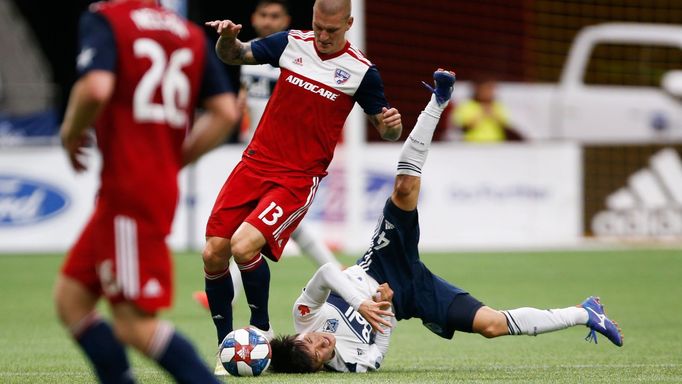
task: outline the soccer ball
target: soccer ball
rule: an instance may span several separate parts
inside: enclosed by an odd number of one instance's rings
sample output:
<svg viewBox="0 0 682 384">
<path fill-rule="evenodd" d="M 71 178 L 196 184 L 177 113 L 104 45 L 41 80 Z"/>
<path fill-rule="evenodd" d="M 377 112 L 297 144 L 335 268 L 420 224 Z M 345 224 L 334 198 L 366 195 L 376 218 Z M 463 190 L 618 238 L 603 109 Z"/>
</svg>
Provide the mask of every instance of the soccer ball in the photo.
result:
<svg viewBox="0 0 682 384">
<path fill-rule="evenodd" d="M 264 372 L 269 366 L 271 359 L 271 347 L 268 341 L 260 331 L 252 327 L 246 327 L 230 332 L 223 340 L 220 346 L 219 353 L 220 359 L 224 367 L 230 375 L 237 376 L 257 376 Z"/>
</svg>

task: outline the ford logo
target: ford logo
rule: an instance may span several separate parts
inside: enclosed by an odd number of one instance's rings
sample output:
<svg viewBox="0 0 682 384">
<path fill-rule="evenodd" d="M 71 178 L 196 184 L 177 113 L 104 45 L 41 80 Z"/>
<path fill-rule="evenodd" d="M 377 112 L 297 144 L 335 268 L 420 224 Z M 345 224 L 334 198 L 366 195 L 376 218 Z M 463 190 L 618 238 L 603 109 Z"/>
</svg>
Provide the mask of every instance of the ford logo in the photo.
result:
<svg viewBox="0 0 682 384">
<path fill-rule="evenodd" d="M 17 176 L 0 175 L 0 227 L 5 227 L 30 224 L 42 221 L 52 217 L 63 211 L 69 204 L 69 198 L 63 191 L 56 187 L 43 182 L 32 180 Z"/>
</svg>

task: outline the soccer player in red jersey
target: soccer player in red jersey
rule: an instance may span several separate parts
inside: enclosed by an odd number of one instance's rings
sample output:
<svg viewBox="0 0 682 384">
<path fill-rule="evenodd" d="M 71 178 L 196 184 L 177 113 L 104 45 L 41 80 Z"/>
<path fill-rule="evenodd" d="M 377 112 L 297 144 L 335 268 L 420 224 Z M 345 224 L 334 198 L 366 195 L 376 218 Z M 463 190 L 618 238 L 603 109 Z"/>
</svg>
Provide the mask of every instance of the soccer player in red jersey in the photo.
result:
<svg viewBox="0 0 682 384">
<path fill-rule="evenodd" d="M 221 60 L 231 65 L 254 64 L 269 64 L 280 68 L 281 74 L 252 140 L 244 151 L 242 159 L 228 178 L 218 196 L 207 225 L 207 240 L 203 255 L 206 277 L 206 290 L 219 341 L 232 329 L 232 312 L 230 303 L 233 293 L 228 267 L 229 258 L 234 257 L 240 269 L 245 291 L 251 310 L 250 324 L 265 331 L 269 331 L 268 301 L 270 273 L 262 254 L 277 262 L 292 232 L 301 221 L 313 200 L 321 178 L 325 176 L 346 119 L 355 103 L 359 104 L 385 140 L 397 140 L 403 129 L 398 109 L 389 107 L 383 92 L 383 84 L 377 69 L 359 50 L 346 40 L 346 33 L 353 24 L 350 0 L 317 0 L 313 9 L 313 31 L 292 30 L 280 32 L 259 40 L 244 43 L 236 38 L 242 26 L 229 20 L 207 22 L 221 35 L 215 49 Z"/>
<path fill-rule="evenodd" d="M 169 234 L 178 198 L 177 174 L 184 165 L 195 160 L 224 138 L 236 121 L 237 114 L 235 98 L 202 30 L 173 13 L 157 6 L 155 0 L 123 0 L 95 4 L 81 18 L 79 36 L 81 49 L 77 62 L 80 78 L 73 87 L 60 134 L 71 164 L 76 171 L 83 171 L 86 166 L 81 157 L 86 139 L 86 129 L 94 124 L 97 142 L 103 160 L 100 188 L 93 215 L 65 260 L 55 287 L 56 308 L 60 319 L 93 365 L 99 381 L 103 383 L 134 383 L 123 345 L 129 345 L 155 361 L 179 383 L 218 383 L 188 341 L 173 329 L 171 324 L 156 317 L 158 311 L 171 305 L 173 291 L 171 258 L 164 238 Z M 102 295 L 109 301 L 113 319 L 113 328 L 97 314 L 96 305 Z M 194 121 L 193 112 L 200 102 L 207 112 Z"/>
</svg>

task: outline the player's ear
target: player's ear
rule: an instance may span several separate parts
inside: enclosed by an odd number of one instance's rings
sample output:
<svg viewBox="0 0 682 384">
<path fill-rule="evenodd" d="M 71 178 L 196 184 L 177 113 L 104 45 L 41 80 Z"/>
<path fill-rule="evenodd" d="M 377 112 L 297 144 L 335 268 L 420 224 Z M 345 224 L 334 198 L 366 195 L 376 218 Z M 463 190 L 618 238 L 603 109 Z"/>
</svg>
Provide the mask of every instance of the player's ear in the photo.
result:
<svg viewBox="0 0 682 384">
<path fill-rule="evenodd" d="M 352 16 L 350 16 L 347 21 L 347 29 L 351 29 L 349 28 L 353 25 L 354 19 L 354 17 Z"/>
</svg>

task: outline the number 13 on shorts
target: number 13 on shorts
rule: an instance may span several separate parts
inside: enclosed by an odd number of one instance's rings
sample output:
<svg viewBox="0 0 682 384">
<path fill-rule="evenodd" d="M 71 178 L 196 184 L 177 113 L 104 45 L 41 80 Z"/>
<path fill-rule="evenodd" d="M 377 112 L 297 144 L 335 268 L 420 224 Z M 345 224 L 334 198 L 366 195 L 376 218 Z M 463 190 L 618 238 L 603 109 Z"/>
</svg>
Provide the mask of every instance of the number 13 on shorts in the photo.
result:
<svg viewBox="0 0 682 384">
<path fill-rule="evenodd" d="M 278 205 L 274 202 L 271 202 L 270 205 L 261 212 L 258 217 L 262 222 L 269 226 L 274 226 L 283 215 L 283 209 Z"/>
</svg>

